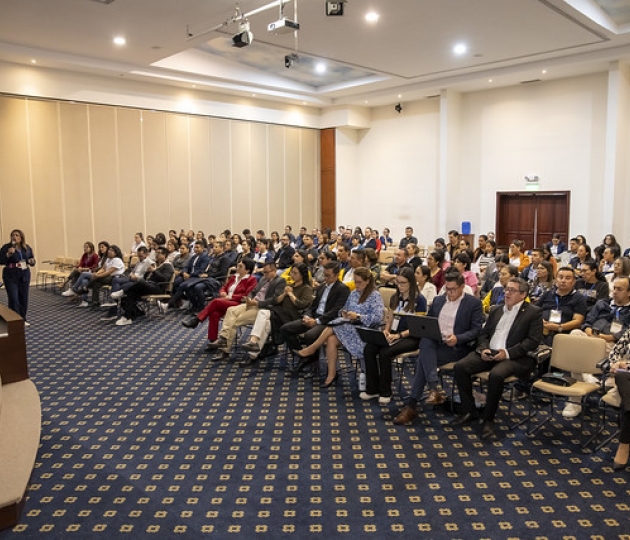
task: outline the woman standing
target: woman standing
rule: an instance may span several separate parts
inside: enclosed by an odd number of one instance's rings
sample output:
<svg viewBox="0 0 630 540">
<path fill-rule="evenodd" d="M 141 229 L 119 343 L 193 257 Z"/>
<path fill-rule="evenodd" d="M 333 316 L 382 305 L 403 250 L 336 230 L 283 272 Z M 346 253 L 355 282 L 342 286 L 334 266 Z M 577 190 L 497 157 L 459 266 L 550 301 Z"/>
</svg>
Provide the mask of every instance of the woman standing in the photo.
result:
<svg viewBox="0 0 630 540">
<path fill-rule="evenodd" d="M 0 249 L 0 265 L 4 265 L 3 276 L 3 280 L 7 291 L 9 308 L 19 314 L 22 318 L 26 319 L 30 281 L 31 277 L 30 268 L 35 265 L 35 258 L 31 247 L 26 243 L 24 233 L 20 230 L 12 230 L 10 237 L 12 239 Z"/>
</svg>

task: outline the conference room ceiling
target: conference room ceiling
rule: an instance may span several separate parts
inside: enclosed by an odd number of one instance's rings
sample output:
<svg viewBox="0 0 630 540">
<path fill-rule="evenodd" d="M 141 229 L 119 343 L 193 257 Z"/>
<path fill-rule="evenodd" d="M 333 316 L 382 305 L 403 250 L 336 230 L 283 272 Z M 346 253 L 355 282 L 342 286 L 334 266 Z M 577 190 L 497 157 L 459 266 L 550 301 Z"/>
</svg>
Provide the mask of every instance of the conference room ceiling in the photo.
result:
<svg viewBox="0 0 630 540">
<path fill-rule="evenodd" d="M 238 5 L 244 15 L 265 6 L 269 8 L 248 17 L 254 39 L 248 47 L 232 47 L 232 36 L 239 32 L 239 23 L 232 23 L 238 4 L 231 0 L 0 0 L 0 60 L 29 65 L 37 69 L 51 68 L 155 82 L 222 94 L 247 96 L 323 107 L 348 104 L 373 106 L 431 97 L 446 89 L 465 92 L 608 70 L 611 62 L 630 58 L 630 0 L 348 0 L 343 3 L 344 16 L 326 16 L 326 0 L 297 0 L 297 15 L 294 0 L 284 1 L 284 16 L 300 23 L 297 42 L 293 33 L 278 35 L 267 31 L 267 25 L 280 19 L 280 7 L 264 0 L 242 0 Z M 377 21 L 369 24 L 364 17 L 370 10 L 380 15 Z M 285 56 L 296 53 L 297 59 L 290 68 L 285 68 Z M 126 46 L 116 46 L 111 42 L 115 36 L 125 36 Z M 452 50 L 459 43 L 467 49 L 457 56 Z"/>
</svg>

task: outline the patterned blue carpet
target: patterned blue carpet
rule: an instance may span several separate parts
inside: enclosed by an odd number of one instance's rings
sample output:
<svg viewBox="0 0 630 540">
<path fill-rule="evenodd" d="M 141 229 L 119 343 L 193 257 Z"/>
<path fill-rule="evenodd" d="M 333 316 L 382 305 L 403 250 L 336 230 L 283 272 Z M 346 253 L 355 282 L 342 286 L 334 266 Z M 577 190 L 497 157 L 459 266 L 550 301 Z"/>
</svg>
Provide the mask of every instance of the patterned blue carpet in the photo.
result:
<svg viewBox="0 0 630 540">
<path fill-rule="evenodd" d="M 359 400 L 355 372 L 345 371 L 339 386 L 328 391 L 314 387 L 312 380 L 289 376 L 281 356 L 244 369 L 236 363 L 211 363 L 203 352 L 206 325 L 188 331 L 179 324 L 182 315 L 173 312 L 121 328 L 99 320 L 103 313 L 83 310 L 59 295 L 33 290 L 27 334 L 30 373 L 41 394 L 43 413 L 42 442 L 21 524 L 0 534 L 0 539 L 39 538 L 254 538 L 468 538 L 630 538 L 630 470 L 613 473 L 611 447 L 594 454 L 583 454 L 576 445 L 579 422 L 556 421 L 531 440 L 522 428 L 508 431 L 503 407 L 498 418 L 499 438 L 492 442 L 480 441 L 478 426 L 451 428 L 451 413 L 426 407 L 415 424 L 404 428 L 390 422 L 401 401 L 384 408 Z"/>
</svg>

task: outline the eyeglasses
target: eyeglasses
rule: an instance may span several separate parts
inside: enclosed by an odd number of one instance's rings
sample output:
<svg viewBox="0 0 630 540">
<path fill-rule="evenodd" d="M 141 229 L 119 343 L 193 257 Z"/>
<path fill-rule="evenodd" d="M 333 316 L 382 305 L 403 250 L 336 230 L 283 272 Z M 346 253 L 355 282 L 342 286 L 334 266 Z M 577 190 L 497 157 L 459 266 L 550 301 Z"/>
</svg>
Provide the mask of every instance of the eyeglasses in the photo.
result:
<svg viewBox="0 0 630 540">
<path fill-rule="evenodd" d="M 505 293 L 519 293 L 520 291 L 520 289 L 512 287 L 506 287 L 504 290 Z"/>
<path fill-rule="evenodd" d="M 454 292 L 458 290 L 459 288 L 459 286 L 455 287 L 448 287 L 446 286 L 444 287 L 445 291 L 450 292 Z"/>
</svg>

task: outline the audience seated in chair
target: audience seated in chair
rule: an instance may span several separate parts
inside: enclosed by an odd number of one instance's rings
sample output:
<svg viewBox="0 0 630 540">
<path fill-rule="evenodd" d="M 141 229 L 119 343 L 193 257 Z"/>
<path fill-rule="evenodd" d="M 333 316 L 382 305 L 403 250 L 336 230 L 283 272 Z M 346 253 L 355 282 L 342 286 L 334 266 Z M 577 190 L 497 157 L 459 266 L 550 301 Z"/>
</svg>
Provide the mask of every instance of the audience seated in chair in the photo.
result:
<svg viewBox="0 0 630 540">
<path fill-rule="evenodd" d="M 452 271 L 445 276 L 445 295 L 437 295 L 427 315 L 438 318 L 442 338 L 441 342 L 424 337 L 420 343 L 420 354 L 418 358 L 409 401 L 394 420 L 395 424 L 407 424 L 418 416 L 417 407 L 422 397 L 425 385 L 429 388 L 428 404 L 441 404 L 446 399 L 438 384 L 437 366 L 462 359 L 471 351 L 471 342 L 478 337 L 484 320 L 482 306 L 480 300 L 464 292 L 465 283 L 464 278 L 458 271 Z"/>
<path fill-rule="evenodd" d="M 184 271 L 176 277 L 173 287 L 173 297 L 166 303 L 160 303 L 159 305 L 164 312 L 171 308 L 179 307 L 184 298 L 188 299 L 187 296 L 189 289 L 198 283 L 201 278 L 201 274 L 205 272 L 209 262 L 209 258 L 207 254 L 204 250 L 204 245 L 202 241 L 198 240 L 194 244 L 194 253 L 188 262 Z"/>
<path fill-rule="evenodd" d="M 542 313 L 541 309 L 526 302 L 529 286 L 523 278 L 512 277 L 506 284 L 504 290 L 505 298 L 503 304 L 492 307 L 487 321 L 480 334 L 477 350 L 455 363 L 454 376 L 461 400 L 462 414 L 453 422 L 453 426 L 460 426 L 477 419 L 477 413 L 472 387 L 472 376 L 479 373 L 489 371 L 486 403 L 483 415 L 482 439 L 494 436 L 494 420 L 502 394 L 505 380 L 509 377 L 514 376 L 519 378 L 529 376 L 536 364 L 536 360 L 526 354 L 537 348 L 542 338 Z"/>
<path fill-rule="evenodd" d="M 325 329 L 327 324 L 339 316 L 339 312 L 343 307 L 350 293 L 349 288 L 338 279 L 340 270 L 338 264 L 332 260 L 323 266 L 323 273 L 324 281 L 317 289 L 315 297 L 308 311 L 300 319 L 285 323 L 280 329 L 281 338 L 291 350 L 299 350 L 303 344 L 308 346 L 315 342 Z M 294 371 L 299 372 L 309 365 L 317 361 L 318 357 L 316 353 L 300 360 Z"/>
</svg>

